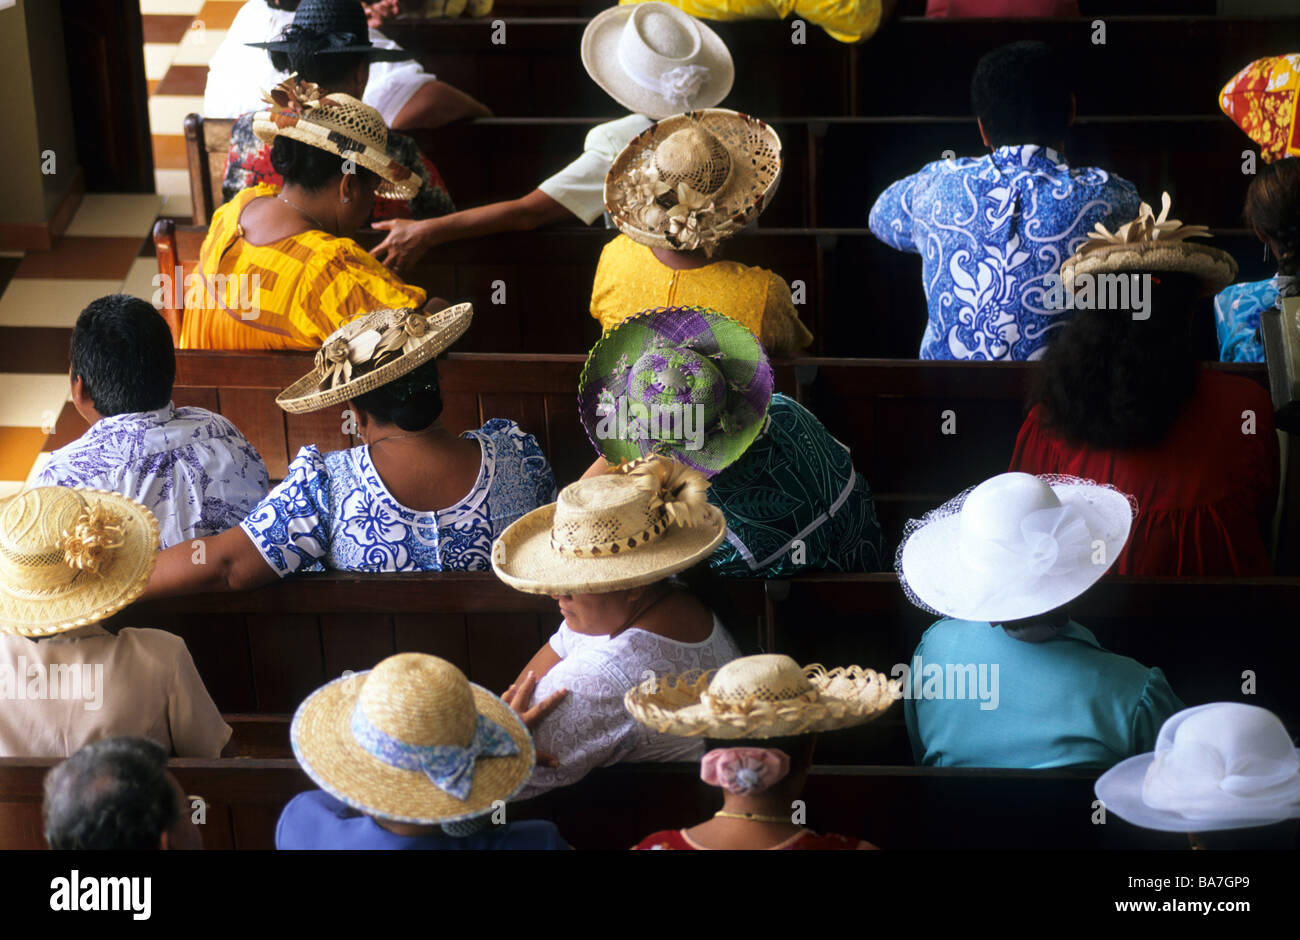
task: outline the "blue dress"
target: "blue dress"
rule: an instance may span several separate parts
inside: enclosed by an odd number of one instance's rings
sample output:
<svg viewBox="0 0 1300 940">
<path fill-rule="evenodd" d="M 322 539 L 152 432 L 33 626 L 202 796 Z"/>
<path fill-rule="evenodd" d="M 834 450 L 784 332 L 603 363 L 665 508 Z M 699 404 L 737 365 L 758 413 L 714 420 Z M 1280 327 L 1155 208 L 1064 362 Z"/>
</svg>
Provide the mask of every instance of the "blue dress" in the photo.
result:
<svg viewBox="0 0 1300 940">
<path fill-rule="evenodd" d="M 521 821 L 492 826 L 483 832 L 463 837 L 440 834 L 421 836 L 401 836 L 382 828 L 370 818 L 320 790 L 314 790 L 296 795 L 286 806 L 278 821 L 275 838 L 276 848 L 280 850 L 546 850 L 569 849 L 552 822 L 539 820 Z"/>
<path fill-rule="evenodd" d="M 282 577 L 294 572 L 329 569 L 379 572 L 459 570 L 489 570 L 493 540 L 521 515 L 555 500 L 555 482 L 551 468 L 535 439 L 509 420 L 495 419 L 461 436 L 478 440 L 482 450 L 481 471 L 471 491 L 455 505 L 438 511 L 415 511 L 401 504 L 389 493 L 364 446 L 322 455 L 315 446 L 304 447 L 289 467 L 287 475 L 240 525 L 268 564 Z"/>
<path fill-rule="evenodd" d="M 1128 757 L 1153 750 L 1162 723 L 1183 707 L 1160 669 L 1146 667 L 1132 659 L 1104 650 L 1091 632 L 1073 621 L 1058 636 L 1041 643 L 1024 642 L 989 624 L 945 619 L 927 629 L 904 673 L 904 713 L 915 759 L 918 765 L 952 767 L 1051 768 L 1071 767 L 1107 768 Z"/>
<path fill-rule="evenodd" d="M 1262 281 L 1237 283 L 1227 287 L 1214 297 L 1215 322 L 1221 361 L 1263 363 L 1265 359 L 1262 336 L 1259 329 L 1261 312 L 1275 308 L 1278 300 L 1278 289 L 1274 278 Z"/>
</svg>

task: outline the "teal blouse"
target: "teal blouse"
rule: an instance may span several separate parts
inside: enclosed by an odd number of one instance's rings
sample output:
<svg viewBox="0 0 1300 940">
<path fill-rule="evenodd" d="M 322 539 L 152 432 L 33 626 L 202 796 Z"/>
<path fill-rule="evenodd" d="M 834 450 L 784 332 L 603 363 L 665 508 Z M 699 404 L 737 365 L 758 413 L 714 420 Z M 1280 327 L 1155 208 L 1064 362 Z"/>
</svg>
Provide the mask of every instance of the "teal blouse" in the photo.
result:
<svg viewBox="0 0 1300 940">
<path fill-rule="evenodd" d="M 1073 621 L 1059 635 L 1039 644 L 1017 640 L 989 624 L 945 619 L 927 629 L 905 673 L 904 711 L 915 760 L 919 765 L 952 767 L 1051 768 L 1107 768 L 1128 757 L 1153 750 L 1160 727 L 1167 718 L 1184 707 L 1159 668 L 1147 668 L 1133 659 L 1104 650 L 1090 631 Z"/>
</svg>

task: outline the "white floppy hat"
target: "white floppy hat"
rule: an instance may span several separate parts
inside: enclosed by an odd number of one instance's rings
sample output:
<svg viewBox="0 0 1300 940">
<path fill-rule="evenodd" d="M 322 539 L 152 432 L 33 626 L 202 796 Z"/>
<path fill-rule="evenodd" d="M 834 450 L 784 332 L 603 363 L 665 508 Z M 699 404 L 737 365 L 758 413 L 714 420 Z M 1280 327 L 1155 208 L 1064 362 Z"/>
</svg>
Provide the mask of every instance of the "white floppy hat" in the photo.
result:
<svg viewBox="0 0 1300 940">
<path fill-rule="evenodd" d="M 1197 706 L 1176 713 L 1163 724 L 1154 751 L 1129 758 L 1110 769 L 1096 782 L 1095 793 L 1109 811 L 1132 824 L 1150 829 L 1175 832 L 1199 832 L 1262 826 L 1300 817 L 1300 756 L 1278 716 L 1258 706 L 1227 702 Z"/>
<path fill-rule="evenodd" d="M 597 84 L 624 107 L 656 120 L 687 111 L 715 107 L 729 94 L 734 80 L 734 66 L 726 45 L 708 26 L 666 2 L 648 2 L 612 7 L 595 16 L 584 31 L 580 55 L 585 69 Z"/>
<path fill-rule="evenodd" d="M 1116 560 L 1128 537 L 1135 508 L 1129 497 L 1112 487 L 1073 477 L 1008 473 L 990 478 L 916 520 L 908 521 L 896 558 L 901 584 L 912 603 L 933 613 L 962 620 L 1002 622 L 1030 617 L 1058 608 L 1090 588 Z"/>
</svg>

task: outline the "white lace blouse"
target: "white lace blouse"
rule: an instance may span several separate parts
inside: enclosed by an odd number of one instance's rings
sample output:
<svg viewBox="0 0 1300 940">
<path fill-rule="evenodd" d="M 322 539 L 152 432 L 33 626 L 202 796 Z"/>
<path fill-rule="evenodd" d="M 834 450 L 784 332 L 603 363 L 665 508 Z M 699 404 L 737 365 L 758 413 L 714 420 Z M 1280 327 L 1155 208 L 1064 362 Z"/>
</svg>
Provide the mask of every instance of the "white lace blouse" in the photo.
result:
<svg viewBox="0 0 1300 940">
<path fill-rule="evenodd" d="M 559 768 L 539 768 L 517 798 L 525 799 L 578 781 L 592 769 L 627 761 L 697 761 L 703 754 L 703 741 L 659 734 L 637 723 L 624 709 L 624 694 L 652 675 L 662 678 L 694 669 L 714 669 L 740 656 L 738 647 L 715 615 L 712 634 L 700 643 L 682 643 L 633 626 L 615 637 L 584 635 L 571 630 L 564 621 L 549 642 L 561 659 L 537 684 L 533 702 L 539 702 L 558 689 L 569 689 L 569 694 L 537 729 L 533 736 L 537 749 L 556 755 Z"/>
</svg>

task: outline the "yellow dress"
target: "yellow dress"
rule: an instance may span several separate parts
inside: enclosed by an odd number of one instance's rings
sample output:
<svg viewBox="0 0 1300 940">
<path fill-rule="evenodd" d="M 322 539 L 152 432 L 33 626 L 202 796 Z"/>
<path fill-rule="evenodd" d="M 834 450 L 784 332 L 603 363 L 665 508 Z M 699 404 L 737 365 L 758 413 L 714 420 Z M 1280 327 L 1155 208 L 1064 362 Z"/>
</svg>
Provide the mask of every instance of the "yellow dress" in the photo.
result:
<svg viewBox="0 0 1300 940">
<path fill-rule="evenodd" d="M 870 38 L 880 27 L 882 12 L 881 0 L 669 0 L 679 9 L 698 18 L 721 21 L 748 19 L 783 19 L 792 14 L 799 18 L 822 27 L 832 38 L 845 43 L 856 43 Z M 620 0 L 621 6 L 646 0 Z"/>
<path fill-rule="evenodd" d="M 261 184 L 243 190 L 215 212 L 195 273 L 205 279 L 187 278 L 181 340 L 182 349 L 317 349 L 336 328 L 362 314 L 381 308 L 422 307 L 427 300 L 425 291 L 402 282 L 351 239 L 313 230 L 261 246 L 246 243 L 238 218 L 251 200 L 280 192 L 276 186 Z"/>
<path fill-rule="evenodd" d="M 591 315 L 600 321 L 603 329 L 610 329 L 632 314 L 651 308 L 665 306 L 704 306 L 741 322 L 757 336 L 772 356 L 795 356 L 812 342 L 813 336 L 797 316 L 788 284 L 778 275 L 765 269 L 722 260 L 697 269 L 675 270 L 661 263 L 650 249 L 620 234 L 603 249 L 592 288 Z"/>
</svg>

